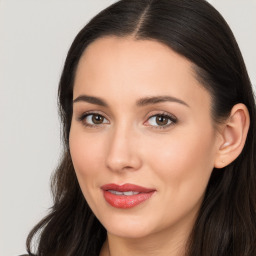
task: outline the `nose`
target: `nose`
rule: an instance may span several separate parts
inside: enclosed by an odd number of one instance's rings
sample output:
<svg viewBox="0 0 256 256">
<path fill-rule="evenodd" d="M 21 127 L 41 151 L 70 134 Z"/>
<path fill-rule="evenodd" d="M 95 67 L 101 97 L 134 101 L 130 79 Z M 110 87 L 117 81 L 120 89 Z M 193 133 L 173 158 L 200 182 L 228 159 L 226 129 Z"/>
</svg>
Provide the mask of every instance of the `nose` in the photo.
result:
<svg viewBox="0 0 256 256">
<path fill-rule="evenodd" d="M 121 172 L 125 170 L 134 171 L 140 169 L 142 162 L 139 152 L 138 142 L 137 137 L 131 128 L 125 127 L 120 127 L 114 130 L 113 130 L 111 135 L 109 139 L 109 144 L 108 151 L 106 159 L 106 167 L 112 171 Z"/>
</svg>

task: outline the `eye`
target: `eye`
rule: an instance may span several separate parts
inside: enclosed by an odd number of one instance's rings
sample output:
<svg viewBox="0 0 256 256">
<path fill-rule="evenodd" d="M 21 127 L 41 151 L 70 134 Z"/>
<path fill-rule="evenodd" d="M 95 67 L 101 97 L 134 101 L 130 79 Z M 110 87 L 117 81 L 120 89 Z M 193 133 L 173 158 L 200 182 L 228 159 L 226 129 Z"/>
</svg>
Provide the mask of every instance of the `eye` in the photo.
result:
<svg viewBox="0 0 256 256">
<path fill-rule="evenodd" d="M 147 121 L 147 123 L 151 126 L 159 128 L 166 128 L 173 124 L 175 124 L 177 121 L 177 119 L 169 115 L 165 114 L 156 114 L 158 115 L 151 116 Z"/>
<path fill-rule="evenodd" d="M 79 120 L 83 122 L 85 126 L 95 126 L 108 123 L 110 122 L 103 116 L 97 113 L 88 113 L 90 114 L 85 114 L 80 117 Z"/>
</svg>

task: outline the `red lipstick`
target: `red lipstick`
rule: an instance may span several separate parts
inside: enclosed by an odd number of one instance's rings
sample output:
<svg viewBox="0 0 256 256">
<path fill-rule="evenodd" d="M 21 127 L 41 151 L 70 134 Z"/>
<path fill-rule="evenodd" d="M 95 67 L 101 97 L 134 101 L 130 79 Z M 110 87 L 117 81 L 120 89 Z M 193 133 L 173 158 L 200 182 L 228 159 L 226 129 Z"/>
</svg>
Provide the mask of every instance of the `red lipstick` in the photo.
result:
<svg viewBox="0 0 256 256">
<path fill-rule="evenodd" d="M 103 190 L 103 194 L 105 199 L 111 206 L 124 209 L 131 208 L 145 201 L 151 197 L 156 190 L 155 189 L 147 188 L 131 184 L 118 185 L 116 184 L 108 184 L 101 186 L 101 188 Z"/>
</svg>

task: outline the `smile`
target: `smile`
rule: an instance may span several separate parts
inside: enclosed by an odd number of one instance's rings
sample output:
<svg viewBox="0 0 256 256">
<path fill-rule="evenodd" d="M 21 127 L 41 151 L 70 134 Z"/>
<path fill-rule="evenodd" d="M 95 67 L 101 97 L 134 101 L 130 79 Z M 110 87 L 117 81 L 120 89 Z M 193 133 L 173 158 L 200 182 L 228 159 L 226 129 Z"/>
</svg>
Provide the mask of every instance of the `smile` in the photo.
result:
<svg viewBox="0 0 256 256">
<path fill-rule="evenodd" d="M 116 184 L 107 184 L 100 187 L 103 191 L 103 195 L 106 201 L 112 206 L 116 208 L 118 208 L 125 209 L 134 207 L 150 198 L 156 190 L 135 185 L 131 184 L 118 185 Z"/>
</svg>

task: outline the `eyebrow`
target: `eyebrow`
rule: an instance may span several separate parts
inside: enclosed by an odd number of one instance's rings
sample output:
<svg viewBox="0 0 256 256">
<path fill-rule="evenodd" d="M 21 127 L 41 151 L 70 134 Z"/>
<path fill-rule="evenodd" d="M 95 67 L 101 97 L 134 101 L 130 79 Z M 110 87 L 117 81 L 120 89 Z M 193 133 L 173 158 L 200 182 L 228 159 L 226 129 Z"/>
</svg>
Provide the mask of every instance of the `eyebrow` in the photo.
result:
<svg viewBox="0 0 256 256">
<path fill-rule="evenodd" d="M 142 98 L 136 101 L 136 105 L 141 107 L 144 106 L 160 103 L 167 102 L 175 102 L 183 105 L 189 107 L 189 105 L 185 102 L 175 97 L 169 96 L 151 96 L 153 97 L 148 97 Z M 98 97 L 83 95 L 79 95 L 75 100 L 74 98 L 73 103 L 80 102 L 86 102 L 97 105 L 101 106 L 108 107 L 108 104 L 102 99 Z"/>
</svg>

